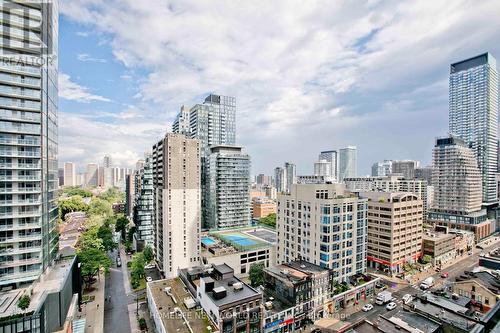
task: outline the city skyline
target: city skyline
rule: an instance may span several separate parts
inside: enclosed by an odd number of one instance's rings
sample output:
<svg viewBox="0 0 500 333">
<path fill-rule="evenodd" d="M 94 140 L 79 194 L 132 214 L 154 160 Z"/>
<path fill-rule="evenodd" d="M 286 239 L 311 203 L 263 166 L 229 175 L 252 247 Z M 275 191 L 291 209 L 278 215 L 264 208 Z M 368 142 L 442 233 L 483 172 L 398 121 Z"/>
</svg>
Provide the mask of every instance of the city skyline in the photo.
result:
<svg viewBox="0 0 500 333">
<path fill-rule="evenodd" d="M 252 174 L 264 173 L 269 175 L 281 161 L 292 160 L 297 164 L 297 174 L 310 174 L 318 151 L 354 145 L 358 147 L 359 175 L 368 175 L 373 162 L 386 159 L 421 161 L 421 165 L 429 165 L 435 136 L 448 132 L 448 69 L 450 64 L 488 51 L 498 58 L 499 23 L 492 17 L 487 26 L 479 23 L 497 11 L 498 3 L 482 3 L 471 9 L 463 3 L 435 2 L 433 8 L 420 3 L 391 5 L 375 3 L 354 8 L 333 8 L 334 14 L 305 4 L 296 20 L 304 19 L 306 25 L 291 29 L 286 19 L 273 17 L 273 24 L 260 24 L 231 5 L 219 16 L 210 11 L 218 9 L 195 4 L 174 4 L 168 9 L 155 2 L 138 15 L 128 1 L 115 5 L 68 1 L 61 4 L 61 40 L 67 47 L 61 50 L 60 63 L 61 103 L 60 160 L 85 164 L 109 152 L 116 163 L 131 166 L 153 142 L 161 138 L 170 127 L 181 106 L 191 107 L 211 92 L 236 97 L 237 140 L 253 157 Z M 206 47 L 223 48 L 226 52 L 209 52 L 201 46 L 203 40 L 216 40 L 217 29 L 199 29 L 195 23 L 202 13 L 216 26 L 234 27 L 234 32 Z M 154 31 L 163 43 L 143 43 L 142 34 L 122 28 L 119 20 L 127 20 L 132 14 L 144 31 Z M 282 56 L 287 47 L 292 48 L 306 35 L 310 35 L 308 48 L 314 56 L 305 51 Z M 259 6 L 263 22 L 268 22 L 276 8 Z M 259 57 L 249 57 L 239 53 L 234 43 L 242 50 L 260 49 Z M 471 25 L 478 26 L 477 37 L 463 38 Z M 181 55 L 175 56 L 161 45 L 172 42 Z M 253 27 L 257 38 L 245 38 L 244 25 Z M 424 30 L 425 22 L 441 22 L 438 29 Z M 273 27 L 277 36 L 266 41 L 265 36 Z M 172 17 L 183 11 L 183 25 Z M 232 17 L 241 18 L 241 28 L 233 25 Z M 396 138 L 413 135 L 404 145 Z M 309 24 L 308 16 L 317 17 L 317 24 Z M 116 9 L 123 12 L 122 19 L 113 14 Z M 97 18 L 106 18 L 110 24 L 93 23 L 105 21 Z M 151 22 L 162 22 L 156 29 Z"/>
</svg>

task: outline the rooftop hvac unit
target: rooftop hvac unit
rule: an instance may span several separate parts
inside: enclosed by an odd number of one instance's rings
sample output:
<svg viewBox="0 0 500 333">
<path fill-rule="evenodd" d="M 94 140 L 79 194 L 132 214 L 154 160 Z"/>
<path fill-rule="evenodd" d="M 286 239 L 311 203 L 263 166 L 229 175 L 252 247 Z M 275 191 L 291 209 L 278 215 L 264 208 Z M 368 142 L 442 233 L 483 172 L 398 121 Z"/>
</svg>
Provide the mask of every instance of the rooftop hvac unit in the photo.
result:
<svg viewBox="0 0 500 333">
<path fill-rule="evenodd" d="M 242 282 L 237 282 L 233 284 L 234 290 L 241 290 L 243 289 L 243 285 Z"/>
</svg>

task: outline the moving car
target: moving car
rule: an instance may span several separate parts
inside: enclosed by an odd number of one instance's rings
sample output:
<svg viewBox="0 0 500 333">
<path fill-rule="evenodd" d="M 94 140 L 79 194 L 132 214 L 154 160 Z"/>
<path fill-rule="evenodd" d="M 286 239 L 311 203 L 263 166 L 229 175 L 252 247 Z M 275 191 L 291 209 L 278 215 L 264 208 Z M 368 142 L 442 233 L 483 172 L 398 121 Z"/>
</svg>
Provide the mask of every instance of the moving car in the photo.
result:
<svg viewBox="0 0 500 333">
<path fill-rule="evenodd" d="M 420 285 L 420 289 L 425 290 L 429 289 L 430 288 L 434 285 L 434 279 L 433 277 L 429 277 L 422 281 L 422 283 Z"/>
<path fill-rule="evenodd" d="M 367 304 L 363 306 L 362 311 L 367 312 L 373 309 L 373 305 L 371 304 Z"/>
<path fill-rule="evenodd" d="M 444 272 L 441 274 L 441 278 L 448 278 L 449 274 L 448 272 Z"/>
<path fill-rule="evenodd" d="M 396 303 L 392 302 L 391 302 L 387 304 L 386 309 L 388 310 L 392 310 L 396 308 L 397 307 Z"/>
<path fill-rule="evenodd" d="M 122 265 L 121 259 L 118 257 L 116 260 L 117 267 L 121 267 Z"/>
<path fill-rule="evenodd" d="M 146 276 L 146 280 L 147 282 L 151 282 L 154 280 L 152 278 L 148 276 L 147 278 Z"/>
<path fill-rule="evenodd" d="M 403 304 L 409 304 L 412 300 L 412 296 L 409 294 L 405 294 L 402 298 Z"/>
</svg>

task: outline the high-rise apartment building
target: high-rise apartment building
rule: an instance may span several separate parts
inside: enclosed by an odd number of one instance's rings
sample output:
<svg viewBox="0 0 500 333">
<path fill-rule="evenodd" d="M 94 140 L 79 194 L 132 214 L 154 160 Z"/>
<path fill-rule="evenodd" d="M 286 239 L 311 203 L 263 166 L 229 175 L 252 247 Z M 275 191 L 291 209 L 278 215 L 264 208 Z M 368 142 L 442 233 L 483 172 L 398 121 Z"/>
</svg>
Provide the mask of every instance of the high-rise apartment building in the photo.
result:
<svg viewBox="0 0 500 333">
<path fill-rule="evenodd" d="M 131 175 L 126 175 L 125 188 L 125 215 L 129 217 L 132 217 L 133 213 L 133 209 L 135 200 L 135 175 L 133 174 L 129 174 Z"/>
<path fill-rule="evenodd" d="M 410 160 L 394 160 L 396 161 L 392 161 L 392 173 L 401 175 L 406 179 L 414 179 L 415 177 L 415 169 L 420 166 L 418 161 Z"/>
<path fill-rule="evenodd" d="M 64 186 L 75 186 L 77 185 L 76 172 L 76 168 L 74 163 L 72 162 L 65 162 L 64 165 Z"/>
<path fill-rule="evenodd" d="M 448 226 L 453 228 L 474 231 L 477 240 L 491 234 L 495 229 L 493 221 L 488 220 L 486 210 L 482 208 L 482 194 L 481 181 L 482 177 L 474 151 L 465 141 L 457 137 L 437 138 L 433 153 L 433 176 L 432 181 L 434 188 L 434 198 L 432 210 L 429 214 L 429 220 L 436 224 Z"/>
<path fill-rule="evenodd" d="M 276 167 L 275 170 L 274 178 L 275 186 L 277 190 L 278 193 L 282 192 L 286 192 L 286 169 L 282 167 Z"/>
<path fill-rule="evenodd" d="M 351 178 L 357 176 L 357 150 L 356 146 L 349 146 L 339 150 L 339 180 L 340 182 L 344 180 L 344 178 Z"/>
<path fill-rule="evenodd" d="M 206 224 L 207 228 L 223 228 L 243 226 L 249 225 L 251 217 L 250 212 L 250 156 L 242 151 L 242 147 L 230 146 L 212 146 L 211 151 L 207 163 L 207 170 L 209 189 L 206 196 L 207 217 Z"/>
<path fill-rule="evenodd" d="M 417 179 L 421 179 L 427 181 L 428 185 L 432 185 L 432 174 L 433 170 L 432 166 L 428 166 L 424 167 L 419 167 L 415 169 L 415 178 Z"/>
<path fill-rule="evenodd" d="M 385 160 L 380 162 L 376 162 L 372 165 L 371 176 L 374 177 L 388 176 L 392 174 L 392 160 Z"/>
<path fill-rule="evenodd" d="M 324 151 L 320 152 L 318 160 L 325 160 L 331 163 L 330 172 L 329 176 L 334 177 L 332 178 L 338 179 L 338 152 L 334 150 L 330 150 L 328 151 Z"/>
<path fill-rule="evenodd" d="M 105 155 L 103 159 L 103 165 L 101 165 L 105 168 L 111 168 L 113 166 L 112 157 L 109 155 Z"/>
<path fill-rule="evenodd" d="M 201 162 L 202 209 L 203 215 L 202 219 L 204 229 L 209 227 L 209 212 L 207 207 L 207 203 L 210 187 L 218 185 L 208 183 L 208 156 L 211 154 L 210 147 L 220 145 L 235 145 L 236 127 L 235 121 L 236 117 L 236 102 L 234 97 L 215 95 L 212 94 L 206 97 L 203 104 L 197 104 L 190 109 L 189 116 L 189 121 L 190 137 L 200 140 Z"/>
<path fill-rule="evenodd" d="M 99 182 L 99 168 L 97 164 L 93 163 L 88 163 L 87 166 L 85 176 L 85 185 L 88 186 L 93 187 L 97 187 Z"/>
<path fill-rule="evenodd" d="M 195 139 L 190 139 L 181 134 L 168 133 L 165 137 L 153 146 L 152 163 L 153 171 L 153 219 L 155 228 L 154 237 L 154 250 L 157 263 L 159 268 L 167 278 L 176 277 L 179 269 L 193 267 L 200 264 L 201 199 L 200 168 L 201 150 L 199 141 Z"/>
<path fill-rule="evenodd" d="M 183 134 L 189 137 L 190 135 L 190 112 L 189 110 L 186 106 L 182 105 L 180 111 L 177 115 L 172 125 L 172 132 L 175 133 Z"/>
<path fill-rule="evenodd" d="M 414 194 L 423 201 L 423 217 L 425 222 L 428 211 L 431 207 L 433 196 L 433 190 L 432 186 L 429 186 L 425 180 L 417 179 L 408 179 L 398 175 L 391 175 L 393 176 L 379 177 L 365 177 L 347 178 L 343 180 L 348 190 L 358 192 L 374 191 L 389 192 L 410 192 Z"/>
<path fill-rule="evenodd" d="M 421 256 L 423 225 L 423 201 L 414 194 L 407 192 L 361 192 L 360 197 L 368 199 L 368 231 L 367 258 L 369 267 L 391 274 L 391 275 L 401 273 L 405 263 L 413 263 Z"/>
<path fill-rule="evenodd" d="M 286 181 L 285 188 L 287 192 L 289 192 L 291 188 L 291 186 L 297 182 L 296 179 L 297 175 L 296 174 L 296 165 L 293 163 L 289 162 L 285 162 L 284 169 L 285 167 L 286 173 Z"/>
<path fill-rule="evenodd" d="M 326 160 L 320 160 L 314 163 L 314 176 L 331 176 L 331 171 L 332 163 Z"/>
<path fill-rule="evenodd" d="M 489 204 L 497 202 L 495 175 L 497 171 L 498 151 L 497 152 L 498 134 L 498 75 L 495 58 L 489 52 L 472 58 L 455 63 L 450 66 L 449 89 L 449 129 L 451 134 L 462 138 L 470 146 L 476 157 L 482 177 L 482 203 Z"/>
<path fill-rule="evenodd" d="M 58 210 L 57 205 L 58 171 L 57 155 L 58 151 L 57 123 L 58 111 L 58 66 L 57 62 L 58 8 L 57 1 L 46 4 L 16 1 L 2 1 L 1 5 L 2 19 L 0 23 L 2 38 L 0 45 L 0 196 L 0 236 L 2 249 L 0 255 L 0 287 L 15 286 L 35 280 L 55 259 L 58 249 L 58 237 L 57 226 Z"/>
<path fill-rule="evenodd" d="M 361 199 L 353 193 L 346 190 L 344 184 L 293 184 L 289 194 L 283 193 L 278 195 L 277 228 L 278 232 L 277 259 L 278 264 L 290 262 L 296 260 L 303 260 L 323 267 L 332 269 L 334 278 L 344 281 L 351 275 L 366 272 L 367 213 L 367 199 Z"/>
<path fill-rule="evenodd" d="M 262 174 L 260 174 L 256 176 L 256 181 L 257 185 L 263 185 L 268 186 L 272 185 L 272 178 L 273 177 Z"/>
<path fill-rule="evenodd" d="M 135 194 L 134 215 L 133 219 L 136 226 L 136 233 L 135 235 L 137 244 L 141 242 L 154 248 L 155 244 L 154 239 L 153 209 L 154 202 L 153 171 L 152 157 L 149 153 L 146 158 L 140 169 L 136 170 L 135 177 L 135 186 L 136 190 Z"/>
</svg>

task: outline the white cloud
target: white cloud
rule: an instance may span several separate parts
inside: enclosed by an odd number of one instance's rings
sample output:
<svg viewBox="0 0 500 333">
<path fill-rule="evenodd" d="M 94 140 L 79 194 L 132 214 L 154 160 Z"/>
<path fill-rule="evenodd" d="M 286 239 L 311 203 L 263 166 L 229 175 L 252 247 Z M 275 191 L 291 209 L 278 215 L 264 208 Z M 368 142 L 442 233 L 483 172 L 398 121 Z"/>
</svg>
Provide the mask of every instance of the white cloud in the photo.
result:
<svg viewBox="0 0 500 333">
<path fill-rule="evenodd" d="M 202 95 L 211 92 L 236 96 L 238 108 L 237 123 L 239 143 L 246 145 L 253 156 L 254 172 L 268 171 L 283 160 L 294 160 L 301 164 L 311 163 L 319 149 L 335 148 L 352 143 L 364 149 L 360 151 L 361 169 L 366 171 L 375 157 L 385 155 L 388 146 L 391 150 L 385 158 L 430 158 L 429 139 L 446 132 L 446 78 L 449 63 L 489 50 L 500 57 L 500 21 L 496 17 L 500 7 L 497 1 L 448 0 L 423 1 L 255 1 L 251 2 L 186 0 L 178 1 L 149 0 L 147 6 L 137 0 L 66 0 L 61 5 L 62 13 L 72 19 L 89 26 L 105 36 L 115 56 L 130 72 L 136 69 L 147 70 L 148 76 L 134 82 L 140 88 L 134 94 L 138 104 L 152 104 L 164 112 L 151 113 L 148 117 L 163 121 L 171 120 L 181 105 L 202 101 Z M 402 143 L 395 133 L 420 114 L 432 115 L 431 110 L 435 113 L 433 126 L 422 126 L 412 139 Z M 406 148 L 413 156 L 397 156 L 404 150 L 375 142 L 396 142 Z M 390 115 L 393 128 L 370 123 L 366 120 L 383 122 Z M 372 128 L 380 129 L 377 140 L 372 139 Z M 395 116 L 395 110 L 406 116 Z"/>
<path fill-rule="evenodd" d="M 89 88 L 82 86 L 77 83 L 72 81 L 70 76 L 61 72 L 59 74 L 59 97 L 64 99 L 78 102 L 87 103 L 96 101 L 103 102 L 110 102 L 109 99 L 102 96 L 93 94 L 89 92 Z"/>
<path fill-rule="evenodd" d="M 80 37 L 88 37 L 89 35 L 89 33 L 87 32 L 78 31 L 77 33 L 76 31 L 76 35 Z"/>
<path fill-rule="evenodd" d="M 100 58 L 95 58 L 86 53 L 82 53 L 77 55 L 77 59 L 80 61 L 85 62 L 90 62 L 105 63 L 107 62 L 106 59 Z"/>
</svg>

